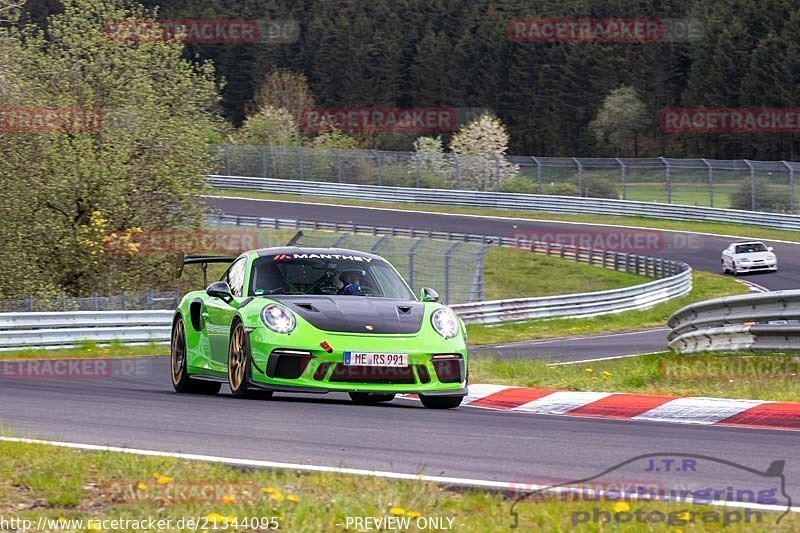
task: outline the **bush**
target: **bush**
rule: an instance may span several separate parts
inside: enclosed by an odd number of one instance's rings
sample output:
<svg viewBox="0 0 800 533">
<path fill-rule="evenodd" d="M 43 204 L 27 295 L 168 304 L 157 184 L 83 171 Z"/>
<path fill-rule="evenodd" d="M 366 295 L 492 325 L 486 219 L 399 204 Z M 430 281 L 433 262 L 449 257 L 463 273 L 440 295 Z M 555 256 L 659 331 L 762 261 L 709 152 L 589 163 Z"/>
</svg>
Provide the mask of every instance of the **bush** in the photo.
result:
<svg viewBox="0 0 800 533">
<path fill-rule="evenodd" d="M 606 178 L 593 177 L 584 175 L 583 186 L 580 196 L 594 198 L 604 198 L 615 199 L 619 198 L 619 191 L 616 183 Z"/>
<path fill-rule="evenodd" d="M 571 183 L 551 183 L 549 184 L 543 184 L 542 194 L 561 196 L 579 196 L 578 187 Z"/>
<path fill-rule="evenodd" d="M 765 179 L 757 179 L 755 186 L 756 210 L 782 213 L 786 213 L 790 212 L 791 208 L 790 192 L 778 185 L 771 184 Z M 743 182 L 739 188 L 730 195 L 731 209 L 748 210 L 752 210 L 751 195 L 752 190 L 750 178 Z"/>
</svg>

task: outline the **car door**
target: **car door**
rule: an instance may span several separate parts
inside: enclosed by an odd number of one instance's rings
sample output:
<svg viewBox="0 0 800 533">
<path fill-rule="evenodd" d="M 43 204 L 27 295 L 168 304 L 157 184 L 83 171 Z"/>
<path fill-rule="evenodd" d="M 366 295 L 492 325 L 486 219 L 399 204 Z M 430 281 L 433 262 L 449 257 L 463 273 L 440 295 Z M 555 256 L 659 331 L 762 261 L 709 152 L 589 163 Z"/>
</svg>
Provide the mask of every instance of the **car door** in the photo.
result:
<svg viewBox="0 0 800 533">
<path fill-rule="evenodd" d="M 219 372 L 227 372 L 227 363 L 231 324 L 239 303 L 242 299 L 247 261 L 246 257 L 241 257 L 234 262 L 226 272 L 222 279 L 228 283 L 234 298 L 233 302 L 226 302 L 219 298 L 211 298 L 207 301 L 206 314 L 206 325 L 211 351 L 210 365 L 213 370 Z"/>
</svg>

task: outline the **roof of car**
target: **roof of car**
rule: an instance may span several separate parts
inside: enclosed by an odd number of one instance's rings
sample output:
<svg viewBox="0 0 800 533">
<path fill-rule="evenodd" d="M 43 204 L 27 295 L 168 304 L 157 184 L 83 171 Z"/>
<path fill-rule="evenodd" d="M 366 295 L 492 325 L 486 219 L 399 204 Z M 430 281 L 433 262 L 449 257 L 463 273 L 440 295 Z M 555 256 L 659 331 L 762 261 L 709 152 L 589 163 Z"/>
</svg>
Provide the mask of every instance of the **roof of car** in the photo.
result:
<svg viewBox="0 0 800 533">
<path fill-rule="evenodd" d="M 735 242 L 731 244 L 733 245 L 737 245 L 758 244 L 764 244 L 763 242 L 759 241 L 738 241 L 740 242 Z"/>
<path fill-rule="evenodd" d="M 259 257 L 283 254 L 302 254 L 330 256 L 352 256 L 365 257 L 380 260 L 385 260 L 377 255 L 361 251 L 339 248 L 329 248 L 307 247 L 290 246 L 284 247 L 263 248 L 254 251 Z"/>
</svg>

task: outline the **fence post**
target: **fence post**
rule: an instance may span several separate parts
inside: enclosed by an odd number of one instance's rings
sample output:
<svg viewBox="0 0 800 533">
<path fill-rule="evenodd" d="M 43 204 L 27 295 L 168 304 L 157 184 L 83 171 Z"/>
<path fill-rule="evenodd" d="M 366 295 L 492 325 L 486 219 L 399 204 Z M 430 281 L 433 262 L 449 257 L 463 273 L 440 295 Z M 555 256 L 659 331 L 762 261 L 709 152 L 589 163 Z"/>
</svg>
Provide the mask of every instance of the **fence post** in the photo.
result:
<svg viewBox="0 0 800 533">
<path fill-rule="evenodd" d="M 579 194 L 582 198 L 586 196 L 584 189 L 583 178 L 583 167 L 576 157 L 572 157 L 573 162 L 576 164 L 578 171 L 578 179 L 579 183 L 578 186 L 579 190 Z"/>
<path fill-rule="evenodd" d="M 755 168 L 750 161 L 745 159 L 744 162 L 750 170 L 750 175 L 751 203 L 751 211 L 756 211 L 756 205 L 757 207 L 756 198 L 756 193 L 755 172 Z"/>
<path fill-rule="evenodd" d="M 28 312 L 32 312 L 33 310 L 33 299 L 31 295 L 27 295 L 29 296 L 26 296 L 27 306 Z"/>
<path fill-rule="evenodd" d="M 795 214 L 795 201 L 796 203 L 795 194 L 795 172 L 794 168 L 787 161 L 782 161 L 782 164 L 789 170 L 790 186 L 790 213 Z"/>
<path fill-rule="evenodd" d="M 457 242 L 447 250 L 444 255 L 444 287 L 445 299 L 444 303 L 449 304 L 451 303 L 450 294 L 450 261 L 452 253 L 459 247 L 461 246 L 462 242 Z"/>
<path fill-rule="evenodd" d="M 485 244 L 478 253 L 478 258 L 473 283 L 473 287 L 470 294 L 470 302 L 479 301 L 484 301 L 484 256 L 493 245 L 491 244 Z"/>
<path fill-rule="evenodd" d="M 97 292 L 93 292 L 92 296 L 93 300 L 93 306 L 95 311 L 99 311 L 99 305 L 98 294 Z"/>
<path fill-rule="evenodd" d="M 537 185 L 538 193 L 542 195 L 542 167 L 541 163 L 537 157 L 531 155 L 531 158 L 535 163 L 537 167 Z"/>
<path fill-rule="evenodd" d="M 120 304 L 121 310 L 126 310 L 126 295 L 125 291 L 122 291 L 120 295 Z M 178 305 L 174 306 L 177 307 L 177 306 Z"/>
<path fill-rule="evenodd" d="M 453 160 L 454 160 L 455 180 L 455 189 L 460 189 L 460 168 L 458 156 L 457 154 L 452 154 Z"/>
<path fill-rule="evenodd" d="M 709 193 L 710 207 L 714 207 L 714 201 L 713 178 L 713 169 L 711 164 L 704 158 L 700 160 L 706 165 L 707 169 L 707 176 L 709 189 Z"/>
<path fill-rule="evenodd" d="M 421 161 L 419 155 L 417 155 L 415 159 L 416 165 L 416 188 L 420 188 L 421 180 Z"/>
<path fill-rule="evenodd" d="M 380 152 L 372 150 L 374 155 L 376 163 L 377 183 L 381 187 L 383 179 L 382 170 L 382 157 Z"/>
<path fill-rule="evenodd" d="M 624 162 L 619 158 L 615 158 L 615 161 L 620 165 L 621 171 L 621 182 L 622 200 L 627 200 L 627 193 L 626 189 L 627 185 L 627 168 Z"/>
<path fill-rule="evenodd" d="M 408 261 L 409 259 L 409 285 L 414 291 L 415 273 L 414 260 L 416 251 L 425 241 L 427 239 L 421 238 L 410 247 Z"/>
<path fill-rule="evenodd" d="M 231 177 L 232 173 L 232 162 L 231 145 L 225 145 L 226 170 L 226 175 Z"/>
<path fill-rule="evenodd" d="M 150 310 L 151 309 L 153 308 L 153 292 L 152 288 L 148 288 L 146 292 L 146 297 L 147 305 L 146 309 Z"/>
<path fill-rule="evenodd" d="M 343 175 L 343 164 L 340 150 L 334 150 L 337 157 L 337 179 L 339 183 L 342 183 Z"/>
<path fill-rule="evenodd" d="M 260 147 L 261 157 L 262 177 L 267 179 L 268 175 L 268 154 L 267 149 L 264 145 Z"/>
<path fill-rule="evenodd" d="M 500 192 L 500 163 L 499 158 L 495 153 L 494 157 L 495 167 L 495 180 L 496 192 Z"/>
<path fill-rule="evenodd" d="M 298 145 L 297 150 L 297 163 L 299 167 L 300 173 L 300 181 L 303 181 L 305 178 L 305 162 L 303 159 L 303 147 Z"/>
<path fill-rule="evenodd" d="M 667 199 L 667 203 L 672 204 L 672 190 L 671 171 L 671 167 L 668 161 L 663 156 L 659 158 L 665 166 L 666 191 Z"/>
</svg>

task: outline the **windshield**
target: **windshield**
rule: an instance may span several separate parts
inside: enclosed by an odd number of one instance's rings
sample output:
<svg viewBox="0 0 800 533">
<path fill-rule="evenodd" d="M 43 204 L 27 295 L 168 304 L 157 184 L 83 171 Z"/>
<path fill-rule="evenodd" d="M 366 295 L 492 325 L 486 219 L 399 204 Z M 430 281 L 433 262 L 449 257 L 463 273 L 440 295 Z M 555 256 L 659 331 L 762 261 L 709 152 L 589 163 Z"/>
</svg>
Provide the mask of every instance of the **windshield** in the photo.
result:
<svg viewBox="0 0 800 533">
<path fill-rule="evenodd" d="M 744 254 L 753 253 L 766 252 L 767 248 L 764 244 L 760 243 L 748 243 L 750 244 L 737 245 L 735 254 Z"/>
<path fill-rule="evenodd" d="M 317 295 L 336 295 L 391 298 L 410 300 L 414 299 L 413 294 L 402 279 L 390 265 L 384 261 L 365 256 L 353 255 L 318 254 L 277 254 L 256 259 L 253 264 L 249 295 L 254 296 L 262 296 L 288 294 Z"/>
</svg>

